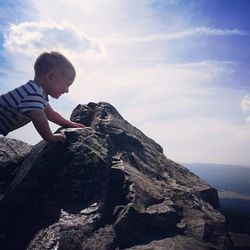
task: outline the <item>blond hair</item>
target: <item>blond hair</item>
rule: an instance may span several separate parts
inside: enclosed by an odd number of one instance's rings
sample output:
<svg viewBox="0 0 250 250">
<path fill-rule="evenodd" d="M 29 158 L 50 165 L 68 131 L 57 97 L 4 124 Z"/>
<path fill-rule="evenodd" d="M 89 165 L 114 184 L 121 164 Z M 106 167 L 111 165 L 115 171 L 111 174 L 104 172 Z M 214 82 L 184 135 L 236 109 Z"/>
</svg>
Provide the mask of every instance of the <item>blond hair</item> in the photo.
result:
<svg viewBox="0 0 250 250">
<path fill-rule="evenodd" d="M 45 52 L 38 56 L 36 60 L 34 65 L 35 77 L 40 77 L 46 75 L 50 71 L 56 69 L 60 70 L 63 75 L 69 79 L 73 81 L 75 78 L 76 74 L 75 69 L 72 63 L 63 55 L 60 52 L 54 51 L 50 52 Z"/>
</svg>

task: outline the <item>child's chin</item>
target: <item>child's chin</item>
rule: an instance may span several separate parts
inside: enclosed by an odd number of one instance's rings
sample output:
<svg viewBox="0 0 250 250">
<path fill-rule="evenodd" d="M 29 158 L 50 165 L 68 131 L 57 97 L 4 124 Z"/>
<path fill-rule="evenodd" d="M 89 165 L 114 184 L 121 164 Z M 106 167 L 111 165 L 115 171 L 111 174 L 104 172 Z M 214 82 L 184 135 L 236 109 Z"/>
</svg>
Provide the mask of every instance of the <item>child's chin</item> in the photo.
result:
<svg viewBox="0 0 250 250">
<path fill-rule="evenodd" d="M 56 95 L 52 95 L 51 97 L 55 99 L 60 99 L 58 98 L 62 95 L 60 94 Z"/>
</svg>

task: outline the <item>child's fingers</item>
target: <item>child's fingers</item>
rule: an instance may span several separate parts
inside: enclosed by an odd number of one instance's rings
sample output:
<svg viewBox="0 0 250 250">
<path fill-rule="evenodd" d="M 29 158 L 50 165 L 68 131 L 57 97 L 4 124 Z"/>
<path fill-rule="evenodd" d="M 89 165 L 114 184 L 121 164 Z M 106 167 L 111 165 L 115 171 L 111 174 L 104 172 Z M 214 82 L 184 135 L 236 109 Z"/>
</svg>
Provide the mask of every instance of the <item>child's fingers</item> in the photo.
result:
<svg viewBox="0 0 250 250">
<path fill-rule="evenodd" d="M 79 128 L 83 128 L 86 126 L 82 125 L 84 124 L 78 123 L 73 122 L 72 125 L 72 127 Z"/>
<path fill-rule="evenodd" d="M 64 143 L 66 142 L 66 136 L 63 134 L 55 134 L 54 137 L 53 141 L 55 142 L 59 142 Z"/>
<path fill-rule="evenodd" d="M 82 124 L 78 123 L 77 126 L 80 128 L 86 127 Z"/>
</svg>

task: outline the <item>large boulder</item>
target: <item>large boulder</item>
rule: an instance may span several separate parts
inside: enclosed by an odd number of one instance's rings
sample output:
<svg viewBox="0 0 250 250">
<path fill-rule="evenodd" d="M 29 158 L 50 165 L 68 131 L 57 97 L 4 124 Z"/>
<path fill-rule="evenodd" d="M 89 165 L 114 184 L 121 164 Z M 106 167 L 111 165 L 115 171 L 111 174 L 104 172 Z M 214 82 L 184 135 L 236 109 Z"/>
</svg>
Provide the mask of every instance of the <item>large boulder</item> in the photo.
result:
<svg viewBox="0 0 250 250">
<path fill-rule="evenodd" d="M 21 164 L 30 151 L 32 147 L 31 145 L 15 139 L 0 137 L 0 198 L 1 200 L 1 195 L 8 186 L 12 180 L 15 175 L 15 171 Z"/>
<path fill-rule="evenodd" d="M 87 127 L 80 129 L 62 129 L 67 138 L 66 144 L 56 144 L 41 142 L 34 146 L 19 169 L 14 179 L 5 192 L 4 197 L 0 204 L 0 244 L 5 249 L 19 250 L 26 249 L 61 249 L 65 250 L 96 249 L 183 249 L 187 250 L 200 249 L 230 249 L 231 242 L 225 229 L 224 217 L 219 211 L 219 201 L 217 191 L 181 165 L 168 159 L 163 153 L 162 147 L 126 121 L 112 105 L 103 102 L 98 104 L 78 105 L 72 114 L 71 120 L 82 123 Z"/>
</svg>

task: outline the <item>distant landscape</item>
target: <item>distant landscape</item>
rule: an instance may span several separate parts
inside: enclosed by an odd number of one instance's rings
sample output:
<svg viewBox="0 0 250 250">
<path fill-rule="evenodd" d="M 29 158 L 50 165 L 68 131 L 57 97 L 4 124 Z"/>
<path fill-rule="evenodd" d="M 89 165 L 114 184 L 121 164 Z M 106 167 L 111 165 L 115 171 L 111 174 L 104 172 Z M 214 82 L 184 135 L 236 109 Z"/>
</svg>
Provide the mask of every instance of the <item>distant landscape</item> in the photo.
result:
<svg viewBox="0 0 250 250">
<path fill-rule="evenodd" d="M 229 230 L 235 232 L 246 233 L 250 235 L 250 167 L 245 166 L 229 165 L 218 164 L 200 163 L 184 164 L 182 165 L 198 176 L 205 181 L 210 185 L 218 190 L 218 194 L 220 199 L 221 209 L 226 217 Z"/>
<path fill-rule="evenodd" d="M 250 167 L 233 165 L 226 165 L 203 163 L 195 163 L 191 164 L 182 164 L 192 172 L 198 176 L 209 184 L 214 187 L 218 190 L 220 201 L 222 208 L 231 208 L 237 210 L 248 212 L 248 210 L 250 214 Z"/>
<path fill-rule="evenodd" d="M 250 167 L 245 166 L 229 165 L 216 164 L 202 163 L 194 163 L 192 164 L 182 164 L 184 166 L 214 187 L 220 190 L 227 190 L 241 194 L 250 195 Z"/>
</svg>

